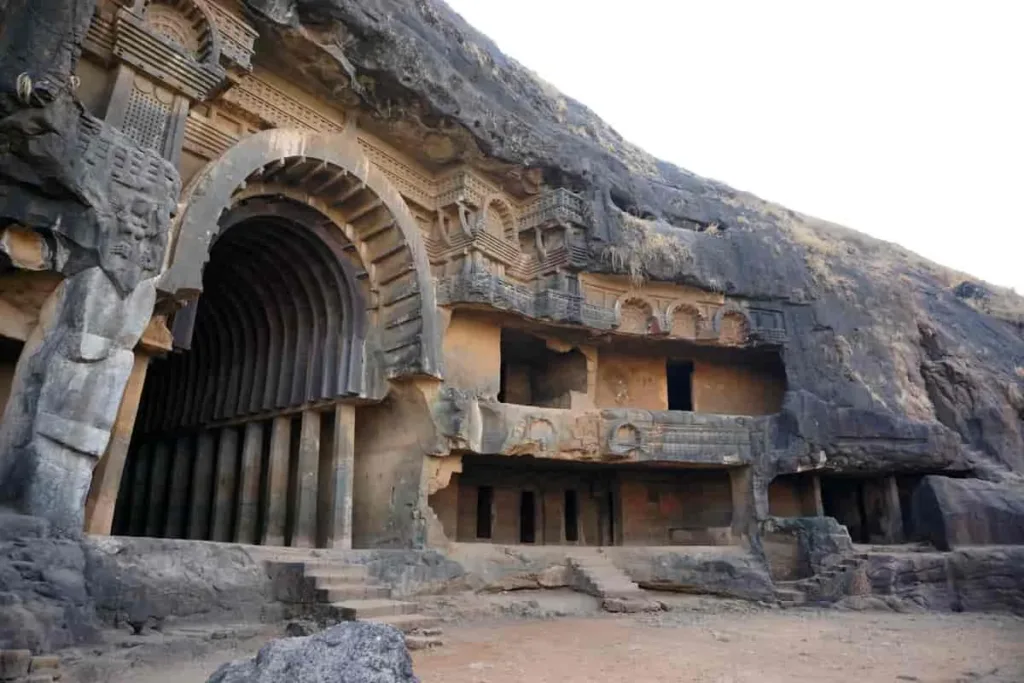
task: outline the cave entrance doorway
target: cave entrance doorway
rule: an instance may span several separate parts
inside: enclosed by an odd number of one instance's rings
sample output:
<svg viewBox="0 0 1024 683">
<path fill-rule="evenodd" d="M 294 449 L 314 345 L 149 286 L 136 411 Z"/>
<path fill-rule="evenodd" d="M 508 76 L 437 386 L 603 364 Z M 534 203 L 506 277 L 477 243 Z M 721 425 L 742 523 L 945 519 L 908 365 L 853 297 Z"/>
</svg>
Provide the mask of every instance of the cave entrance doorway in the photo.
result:
<svg viewBox="0 0 1024 683">
<path fill-rule="evenodd" d="M 895 544 L 904 542 L 903 516 L 897 479 L 892 476 L 869 477 L 833 476 L 822 476 L 820 480 L 822 506 L 825 515 L 834 518 L 846 527 L 854 543 L 871 544 Z"/>
<path fill-rule="evenodd" d="M 519 538 L 520 543 L 529 544 L 534 544 L 536 541 L 536 497 L 534 491 L 521 491 L 519 512 L 520 528 Z"/>
<path fill-rule="evenodd" d="M 150 362 L 113 519 L 116 534 L 296 546 L 334 546 L 338 529 L 337 509 L 350 504 L 351 491 L 336 487 L 338 449 L 347 448 L 350 457 L 354 427 L 354 400 L 363 394 L 364 347 L 367 319 L 362 269 L 344 233 L 313 207 L 279 197 L 255 197 L 236 204 L 222 219 L 203 274 L 203 294 L 196 303 L 178 313 L 173 325 L 183 348 Z"/>
</svg>

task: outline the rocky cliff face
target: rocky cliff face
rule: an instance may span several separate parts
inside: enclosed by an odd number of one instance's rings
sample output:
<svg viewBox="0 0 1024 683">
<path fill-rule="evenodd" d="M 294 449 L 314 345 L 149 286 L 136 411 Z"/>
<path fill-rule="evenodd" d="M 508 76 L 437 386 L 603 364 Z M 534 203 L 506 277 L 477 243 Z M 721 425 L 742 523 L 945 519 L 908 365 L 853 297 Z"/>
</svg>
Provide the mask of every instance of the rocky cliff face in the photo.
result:
<svg viewBox="0 0 1024 683">
<path fill-rule="evenodd" d="M 359 124 L 404 146 L 422 148 L 426 162 L 466 161 L 503 177 L 506 183 L 528 191 L 539 182 L 566 187 L 589 198 L 595 216 L 592 269 L 689 284 L 734 295 L 784 303 L 789 341 L 784 351 L 790 391 L 787 407 L 792 436 L 811 450 L 824 449 L 839 466 L 881 470 L 960 468 L 993 479 L 1024 472 L 1024 300 L 927 261 L 899 247 L 792 211 L 662 162 L 624 140 L 588 108 L 564 96 L 506 55 L 439 0 L 244 0 L 269 40 L 281 41 L 296 78 L 360 111 Z"/>
</svg>

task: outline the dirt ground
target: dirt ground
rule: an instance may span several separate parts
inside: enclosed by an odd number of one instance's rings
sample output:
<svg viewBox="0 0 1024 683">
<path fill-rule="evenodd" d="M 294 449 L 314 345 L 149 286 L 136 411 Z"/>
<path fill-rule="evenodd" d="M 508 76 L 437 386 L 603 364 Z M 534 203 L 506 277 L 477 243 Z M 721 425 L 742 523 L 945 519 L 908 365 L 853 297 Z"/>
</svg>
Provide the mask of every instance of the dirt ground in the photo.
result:
<svg viewBox="0 0 1024 683">
<path fill-rule="evenodd" d="M 1024 619 L 1002 615 L 866 612 L 808 609 L 783 610 L 755 607 L 746 603 L 690 598 L 670 599 L 671 611 L 644 615 L 611 615 L 595 612 L 590 597 L 557 593 L 532 596 L 521 594 L 473 600 L 473 609 L 454 601 L 438 607 L 449 620 L 444 626 L 445 647 L 413 653 L 415 671 L 423 683 L 601 682 L 658 683 L 832 682 L 1024 683 Z M 137 665 L 113 680 L 122 683 L 201 683 L 223 662 L 252 655 L 264 640 L 254 638 L 186 659 L 155 667 Z"/>
</svg>

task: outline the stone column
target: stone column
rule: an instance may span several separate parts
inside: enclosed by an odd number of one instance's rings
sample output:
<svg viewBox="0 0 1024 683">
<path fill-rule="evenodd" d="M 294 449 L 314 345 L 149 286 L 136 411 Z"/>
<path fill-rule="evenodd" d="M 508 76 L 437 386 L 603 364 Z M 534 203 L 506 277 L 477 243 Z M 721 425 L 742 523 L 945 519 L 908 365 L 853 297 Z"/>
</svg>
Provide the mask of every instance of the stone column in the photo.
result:
<svg viewBox="0 0 1024 683">
<path fill-rule="evenodd" d="M 189 498 L 189 489 L 193 455 L 193 439 L 189 436 L 180 436 L 176 439 L 171 468 L 170 484 L 168 497 L 166 522 L 164 536 L 168 538 L 184 538 L 187 526 L 187 521 Z"/>
<path fill-rule="evenodd" d="M 216 440 L 214 432 L 205 429 L 198 435 L 192 481 L 192 495 L 189 518 L 188 531 L 188 538 L 196 540 L 204 540 L 209 538 L 211 510 L 211 498 L 215 474 L 216 456 Z"/>
<path fill-rule="evenodd" d="M 148 490 L 146 523 L 144 535 L 151 537 L 158 537 L 162 534 L 166 517 L 171 457 L 171 444 L 166 441 L 159 441 L 155 446 L 153 456 Z"/>
<path fill-rule="evenodd" d="M 819 474 L 811 474 L 811 493 L 814 510 L 814 516 L 819 517 L 824 517 L 824 511 L 821 487 L 821 479 Z"/>
<path fill-rule="evenodd" d="M 755 482 L 753 468 L 748 466 L 729 469 L 731 487 L 732 515 L 731 531 L 735 541 L 750 538 L 752 526 L 756 523 L 756 506 L 754 486 Z"/>
<path fill-rule="evenodd" d="M 257 530 L 259 513 L 260 473 L 263 445 L 263 423 L 256 421 L 245 424 L 240 470 L 235 535 L 235 541 L 241 543 L 258 543 Z"/>
<path fill-rule="evenodd" d="M 85 512 L 85 532 L 91 534 L 110 535 L 114 514 L 134 425 L 150 357 L 142 352 L 136 352 L 133 367 L 115 419 L 110 441 L 106 450 L 94 469 Z"/>
<path fill-rule="evenodd" d="M 264 529 L 261 544 L 271 546 L 283 546 L 285 542 L 288 490 L 288 474 L 291 444 L 291 416 L 279 416 L 272 421 L 267 476 L 267 487 Z"/>
<path fill-rule="evenodd" d="M 230 541 L 232 537 L 232 521 L 234 510 L 234 497 L 237 479 L 238 453 L 238 433 L 237 428 L 229 426 L 221 429 L 217 452 L 217 474 L 212 503 L 211 540 L 218 541 Z"/>
<path fill-rule="evenodd" d="M 311 547 L 315 546 L 317 527 L 317 513 L 318 473 L 320 449 L 320 426 L 321 418 L 318 412 L 307 410 L 302 413 L 300 433 L 295 503 L 294 528 L 291 545 L 299 547 Z"/>
<path fill-rule="evenodd" d="M 348 404 L 338 404 L 330 416 L 333 420 L 332 442 L 325 450 L 319 483 L 321 504 L 324 527 L 323 534 L 325 547 L 331 548 L 352 549 L 352 493 L 354 466 L 355 407 Z"/>
<path fill-rule="evenodd" d="M 887 543 L 902 543 L 904 539 L 903 521 L 897 480 L 895 476 L 887 476 L 882 484 L 886 502 L 886 515 L 884 531 Z"/>
</svg>

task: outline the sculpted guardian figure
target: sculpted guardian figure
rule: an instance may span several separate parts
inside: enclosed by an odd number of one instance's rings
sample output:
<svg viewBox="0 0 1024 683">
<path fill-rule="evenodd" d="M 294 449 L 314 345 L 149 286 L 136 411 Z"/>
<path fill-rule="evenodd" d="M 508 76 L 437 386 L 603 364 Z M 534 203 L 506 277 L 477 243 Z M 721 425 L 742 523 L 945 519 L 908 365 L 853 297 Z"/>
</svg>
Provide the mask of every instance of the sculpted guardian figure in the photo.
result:
<svg viewBox="0 0 1024 683">
<path fill-rule="evenodd" d="M 0 429 L 0 502 L 21 512 L 47 517 L 59 532 L 80 533 L 92 469 L 106 447 L 133 360 L 133 350 L 154 311 L 155 280 L 163 265 L 170 219 L 181 187 L 177 172 L 169 162 L 86 112 L 74 95 L 73 67 L 95 3 L 70 0 L 9 0 L 0 18 L 5 26 L 19 28 L 0 33 L 0 229 L 20 232 L 36 243 L 41 266 L 66 276 L 44 307 L 39 324 L 25 344 Z M 8 253 L 8 260 L 18 266 L 17 255 Z"/>
</svg>

